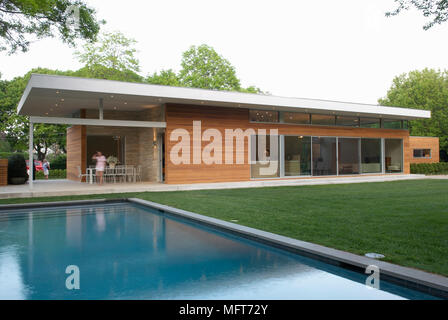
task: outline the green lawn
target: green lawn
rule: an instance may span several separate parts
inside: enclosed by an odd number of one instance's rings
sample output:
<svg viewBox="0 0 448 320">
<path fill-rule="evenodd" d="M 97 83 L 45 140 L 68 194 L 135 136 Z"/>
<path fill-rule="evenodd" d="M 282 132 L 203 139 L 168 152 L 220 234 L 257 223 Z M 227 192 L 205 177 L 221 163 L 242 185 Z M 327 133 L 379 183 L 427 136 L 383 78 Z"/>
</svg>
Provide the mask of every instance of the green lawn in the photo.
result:
<svg viewBox="0 0 448 320">
<path fill-rule="evenodd" d="M 245 189 L 139 193 L 60 197 L 45 198 L 0 200 L 0 204 L 79 199 L 134 197 L 145 199 L 229 221 L 237 218 L 240 224 L 315 243 L 359 254 L 374 252 L 385 254 L 387 261 L 448 276 L 448 180 L 429 180 L 422 180 L 317 186 L 278 187 Z"/>
</svg>

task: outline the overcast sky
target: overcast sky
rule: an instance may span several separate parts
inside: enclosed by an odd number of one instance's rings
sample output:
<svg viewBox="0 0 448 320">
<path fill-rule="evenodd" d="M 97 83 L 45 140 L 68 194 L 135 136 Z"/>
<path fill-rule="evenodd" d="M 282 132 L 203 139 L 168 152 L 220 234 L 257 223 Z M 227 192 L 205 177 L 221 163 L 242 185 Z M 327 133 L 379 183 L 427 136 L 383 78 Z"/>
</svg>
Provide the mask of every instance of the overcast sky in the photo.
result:
<svg viewBox="0 0 448 320">
<path fill-rule="evenodd" d="M 425 19 L 420 12 L 412 10 L 391 18 L 386 18 L 383 13 L 396 7 L 393 0 L 294 0 L 290 1 L 238 0 L 217 1 L 213 0 L 166 0 L 160 1 L 144 0 L 87 0 L 88 4 L 97 9 L 97 17 L 108 21 L 103 29 L 110 31 L 118 30 L 138 41 L 137 49 L 143 75 L 170 68 L 179 70 L 182 53 L 192 45 L 208 44 L 233 64 L 244 86 L 254 85 L 275 95 L 377 104 L 378 99 L 386 94 L 394 76 L 413 70 L 426 68 L 448 69 L 448 24 L 434 27 L 427 32 L 422 29 Z M 0 71 L 4 80 L 22 75 L 36 66 L 64 70 L 82 67 L 73 55 L 74 49 L 66 46 L 56 39 L 48 39 L 33 43 L 28 53 L 16 53 L 12 57 L 0 52 Z"/>
</svg>

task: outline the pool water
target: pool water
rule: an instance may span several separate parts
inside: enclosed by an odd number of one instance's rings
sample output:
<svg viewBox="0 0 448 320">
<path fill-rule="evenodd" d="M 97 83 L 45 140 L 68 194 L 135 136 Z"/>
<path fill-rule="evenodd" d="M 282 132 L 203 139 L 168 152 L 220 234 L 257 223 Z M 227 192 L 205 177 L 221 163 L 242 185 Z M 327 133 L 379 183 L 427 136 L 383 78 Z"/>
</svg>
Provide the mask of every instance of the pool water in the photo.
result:
<svg viewBox="0 0 448 320">
<path fill-rule="evenodd" d="M 141 206 L 128 203 L 24 210 L 0 213 L 0 299 L 433 299 L 434 297 L 383 281 L 379 291 L 365 285 L 366 275 L 347 270 L 206 227 Z M 66 278 L 72 275 L 66 273 L 67 266 L 78 266 L 80 289 L 69 290 L 66 286 Z"/>
</svg>

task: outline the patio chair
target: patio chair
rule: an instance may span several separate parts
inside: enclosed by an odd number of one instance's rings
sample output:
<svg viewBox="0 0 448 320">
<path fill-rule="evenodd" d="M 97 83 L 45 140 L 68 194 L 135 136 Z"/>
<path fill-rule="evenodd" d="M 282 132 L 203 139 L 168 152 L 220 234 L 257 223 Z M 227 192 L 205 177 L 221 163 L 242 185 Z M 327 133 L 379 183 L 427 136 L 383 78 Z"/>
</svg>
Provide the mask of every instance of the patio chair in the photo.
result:
<svg viewBox="0 0 448 320">
<path fill-rule="evenodd" d="M 125 182 L 126 178 L 126 175 L 125 166 L 121 165 L 115 167 L 115 175 L 116 179 L 117 179 L 122 182 Z"/>
<path fill-rule="evenodd" d="M 125 167 L 125 172 L 126 178 L 126 182 L 130 180 L 132 181 L 130 182 L 134 181 L 135 177 L 134 166 L 128 166 L 130 165 L 126 166 Z"/>
<path fill-rule="evenodd" d="M 116 183 L 116 180 L 115 169 L 108 167 L 106 167 L 104 171 L 103 176 L 104 180 L 107 182 L 111 180 L 113 180 L 114 183 Z"/>
<path fill-rule="evenodd" d="M 142 166 L 140 165 L 138 166 L 137 167 L 135 173 L 135 182 L 137 182 L 137 178 L 141 183 L 142 181 L 142 176 L 141 178 L 142 170 Z"/>
<path fill-rule="evenodd" d="M 78 173 L 78 177 L 80 180 L 81 183 L 84 177 L 86 180 L 86 182 L 88 182 L 89 176 L 86 172 L 86 174 L 83 174 L 80 166 L 77 166 Z"/>
</svg>

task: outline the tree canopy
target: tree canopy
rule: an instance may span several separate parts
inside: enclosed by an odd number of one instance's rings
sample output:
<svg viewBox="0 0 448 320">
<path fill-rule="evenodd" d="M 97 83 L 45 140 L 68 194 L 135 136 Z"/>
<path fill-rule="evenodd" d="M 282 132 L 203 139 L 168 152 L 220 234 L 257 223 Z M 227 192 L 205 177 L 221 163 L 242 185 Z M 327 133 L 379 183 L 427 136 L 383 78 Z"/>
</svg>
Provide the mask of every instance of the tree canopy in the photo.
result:
<svg viewBox="0 0 448 320">
<path fill-rule="evenodd" d="M 82 0 L 0 0 L 0 51 L 7 51 L 11 54 L 18 50 L 27 51 L 33 38 L 55 37 L 58 34 L 62 41 L 70 45 L 74 45 L 74 41 L 79 38 L 90 41 L 95 41 L 101 25 L 105 21 L 97 21 L 95 14 L 95 10 L 89 7 Z"/>
<path fill-rule="evenodd" d="M 98 41 L 94 43 L 89 43 L 85 44 L 82 50 L 74 52 L 80 62 L 84 63 L 84 67 L 74 73 L 74 76 L 114 80 L 137 82 L 142 82 L 143 78 L 138 73 L 140 70 L 139 60 L 135 57 L 137 51 L 134 47 L 136 43 L 135 39 L 128 38 L 120 32 L 107 32 L 100 35 Z"/>
<path fill-rule="evenodd" d="M 70 71 L 65 72 L 54 70 L 38 68 L 40 69 L 34 69 L 21 77 L 17 77 L 10 81 L 2 81 L 0 88 L 0 131 L 13 150 L 19 151 L 23 150 L 27 150 L 28 142 L 29 124 L 27 116 L 17 115 L 16 110 L 21 97 L 26 87 L 28 81 L 32 73 L 67 75 L 72 75 Z M 50 147 L 55 146 L 65 151 L 66 139 L 65 141 L 66 130 L 66 126 L 58 125 L 36 124 L 34 132 L 34 148 L 40 160 L 44 159 Z"/>
<path fill-rule="evenodd" d="M 385 98 L 379 99 L 380 105 L 404 107 L 427 110 L 431 110 L 431 119 L 410 121 L 410 134 L 417 136 L 435 136 L 440 138 L 440 145 L 441 157 L 444 161 L 448 161 L 448 71 L 438 71 L 431 69 L 425 69 L 421 71 L 414 71 L 398 76 L 393 79 L 393 83 Z"/>
<path fill-rule="evenodd" d="M 177 73 L 171 69 L 163 70 L 158 73 L 156 72 L 144 79 L 147 83 L 164 85 L 190 87 L 217 90 L 238 91 L 248 93 L 263 93 L 258 87 L 252 86 L 245 88 L 241 86 L 239 78 L 237 77 L 235 69 L 228 60 L 219 55 L 213 48 L 205 44 L 198 46 L 192 46 L 182 54 L 181 70 Z"/>
<path fill-rule="evenodd" d="M 421 11 L 425 17 L 429 17 L 431 20 L 427 23 L 423 27 L 426 31 L 435 25 L 448 21 L 448 0 L 394 0 L 398 5 L 396 9 L 390 12 L 386 12 L 386 16 L 395 16 L 399 14 L 404 10 L 408 10 L 413 7 Z"/>
<path fill-rule="evenodd" d="M 193 46 L 188 50 L 183 53 L 181 64 L 182 68 L 179 74 L 179 78 L 183 86 L 207 89 L 237 91 L 241 89 L 240 80 L 237 78 L 235 69 L 230 63 L 230 62 L 217 53 L 212 47 L 211 47 L 204 44 L 199 46 Z"/>
</svg>

